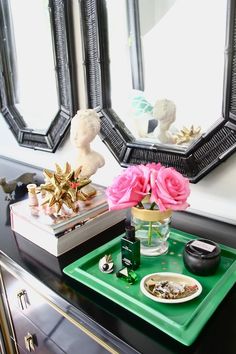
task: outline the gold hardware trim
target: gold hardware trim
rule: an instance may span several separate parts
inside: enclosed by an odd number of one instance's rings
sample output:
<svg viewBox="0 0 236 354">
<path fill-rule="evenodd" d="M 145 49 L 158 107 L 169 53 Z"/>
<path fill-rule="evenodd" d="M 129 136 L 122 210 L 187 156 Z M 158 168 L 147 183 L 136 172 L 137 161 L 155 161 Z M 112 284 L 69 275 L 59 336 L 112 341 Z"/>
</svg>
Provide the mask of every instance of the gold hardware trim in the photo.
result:
<svg viewBox="0 0 236 354">
<path fill-rule="evenodd" d="M 26 336 L 24 338 L 25 346 L 26 348 L 29 352 L 34 351 L 35 351 L 35 349 L 34 338 L 32 334 L 28 332 Z"/>
<path fill-rule="evenodd" d="M 25 289 L 22 289 L 18 291 L 16 295 L 18 302 L 18 304 L 20 308 L 22 311 L 26 309 L 27 309 L 27 303 L 28 305 L 27 297 L 27 293 Z"/>
<path fill-rule="evenodd" d="M 26 281 L 28 280 L 22 279 L 13 271 L 1 261 L 0 260 L 0 265 L 4 268 L 17 279 L 24 282 L 28 286 L 41 296 L 45 301 L 47 303 L 66 319 L 73 324 L 100 345 L 112 354 L 120 354 L 118 351 L 113 348 L 108 344 L 102 340 L 81 324 L 75 320 L 65 312 L 52 302 L 33 286 Z"/>
<path fill-rule="evenodd" d="M 12 319 L 8 306 L 4 305 L 6 301 L 6 295 L 5 297 L 6 292 L 1 272 L 1 268 L 0 270 L 0 283 L 2 287 L 2 289 L 0 299 L 0 318 L 4 340 L 5 345 L 6 347 L 7 353 L 14 353 L 19 354 L 18 347 L 17 349 L 16 341 L 13 324 L 12 323 Z M 12 334 L 14 338 L 13 342 L 11 341 L 10 336 Z M 9 322 L 9 326 L 7 323 L 7 319 L 9 319 L 8 324 Z M 4 297 L 4 299 L 1 298 Z"/>
</svg>

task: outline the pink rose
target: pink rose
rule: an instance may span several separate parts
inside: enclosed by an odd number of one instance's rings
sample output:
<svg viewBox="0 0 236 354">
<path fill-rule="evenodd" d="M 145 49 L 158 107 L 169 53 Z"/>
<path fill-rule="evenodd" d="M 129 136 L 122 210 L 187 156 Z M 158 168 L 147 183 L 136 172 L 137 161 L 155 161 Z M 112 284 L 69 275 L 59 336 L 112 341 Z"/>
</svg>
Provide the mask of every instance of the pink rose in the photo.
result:
<svg viewBox="0 0 236 354">
<path fill-rule="evenodd" d="M 158 171 L 152 171 L 150 176 L 151 190 L 151 194 L 150 201 L 156 203 L 161 211 L 168 209 L 177 210 L 182 210 L 186 209 L 189 205 L 186 201 L 190 193 L 189 180 L 183 176 L 173 168 L 166 168 L 162 166 Z"/>
<path fill-rule="evenodd" d="M 127 208 L 135 206 L 139 203 L 150 190 L 149 176 L 150 174 L 148 168 L 147 170 L 143 164 L 138 166 L 131 166 L 125 169 L 122 174 L 115 178 L 112 185 L 106 189 L 106 193 L 108 200 L 109 210 L 115 210 Z"/>
</svg>

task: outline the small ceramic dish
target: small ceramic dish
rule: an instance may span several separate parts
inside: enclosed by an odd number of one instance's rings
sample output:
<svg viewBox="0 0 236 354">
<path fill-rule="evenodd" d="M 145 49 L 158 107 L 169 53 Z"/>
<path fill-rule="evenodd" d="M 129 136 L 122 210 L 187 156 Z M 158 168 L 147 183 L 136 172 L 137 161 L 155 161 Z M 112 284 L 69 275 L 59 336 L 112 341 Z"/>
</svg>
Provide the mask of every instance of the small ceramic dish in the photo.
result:
<svg viewBox="0 0 236 354">
<path fill-rule="evenodd" d="M 191 277 L 177 273 L 165 272 L 156 273 L 150 274 L 141 279 L 140 288 L 143 294 L 156 302 L 173 304 L 174 303 L 181 303 L 189 301 L 197 297 L 201 294 L 202 290 L 201 284 L 195 279 Z M 174 287 L 176 289 L 180 291 L 178 296 L 175 298 L 165 298 L 161 296 L 155 295 L 167 291 Z M 152 291 L 156 285 L 157 291 Z"/>
</svg>

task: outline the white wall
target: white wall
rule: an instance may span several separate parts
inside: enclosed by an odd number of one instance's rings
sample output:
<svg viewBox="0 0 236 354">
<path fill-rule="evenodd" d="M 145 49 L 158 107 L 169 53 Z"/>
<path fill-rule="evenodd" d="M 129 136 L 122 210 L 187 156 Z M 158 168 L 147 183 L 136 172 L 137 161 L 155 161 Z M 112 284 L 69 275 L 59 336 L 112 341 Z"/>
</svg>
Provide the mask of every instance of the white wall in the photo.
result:
<svg viewBox="0 0 236 354">
<path fill-rule="evenodd" d="M 217 219 L 222 219 L 228 222 L 236 224 L 236 153 L 219 166 L 207 176 L 195 185 L 191 185 L 190 209 L 199 214 L 208 215 Z M 64 143 L 57 150 L 54 154 L 42 152 L 20 147 L 18 145 L 7 125 L 2 117 L 0 117 L 0 155 L 2 155 L 38 166 L 53 169 L 55 161 L 63 166 L 67 160 L 73 165 L 75 164 L 75 149 L 71 144 L 67 136 Z M 104 185 L 109 185 L 113 179 L 122 169 L 110 152 L 98 137 L 93 142 L 92 148 L 98 151 L 104 155 L 106 162 L 105 166 L 97 172 L 92 181 Z M 84 106 L 85 98 L 85 93 L 83 89 L 80 90 L 80 101 L 82 106 Z M 79 28 L 77 18 L 76 23 L 78 34 Z M 80 56 L 80 52 L 78 49 L 78 61 L 79 62 Z M 76 17 L 79 13 L 75 11 Z M 80 82 L 82 88 L 84 83 Z M 76 42 L 79 46 L 78 38 Z"/>
</svg>

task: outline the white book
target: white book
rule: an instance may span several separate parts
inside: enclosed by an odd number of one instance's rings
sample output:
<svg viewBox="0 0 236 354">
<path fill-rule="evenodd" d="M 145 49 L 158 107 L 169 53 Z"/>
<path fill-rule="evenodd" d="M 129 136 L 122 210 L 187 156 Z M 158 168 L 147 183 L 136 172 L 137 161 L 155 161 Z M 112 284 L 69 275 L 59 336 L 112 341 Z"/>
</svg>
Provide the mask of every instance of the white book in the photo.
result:
<svg viewBox="0 0 236 354">
<path fill-rule="evenodd" d="M 13 213 L 11 209 L 11 226 L 13 231 L 17 232 L 21 236 L 27 239 L 55 256 L 59 256 L 75 247 L 98 234 L 103 231 L 125 219 L 126 217 L 126 210 L 106 211 L 88 220 L 83 224 L 76 227 L 70 231 L 64 233 L 58 236 L 43 229 L 38 228 L 35 224 L 29 222 L 18 215 Z"/>
<path fill-rule="evenodd" d="M 26 222 L 35 226 L 40 229 L 53 234 L 58 235 L 62 234 L 66 231 L 74 228 L 78 225 L 82 224 L 87 220 L 103 212 L 108 210 L 108 204 L 106 198 L 105 191 L 105 187 L 93 184 L 97 192 L 95 196 L 85 201 L 78 201 L 77 204 L 78 208 L 78 212 L 74 212 L 64 205 L 59 216 L 47 209 L 47 206 L 42 207 L 42 198 L 38 195 L 39 202 L 39 206 L 29 206 L 29 200 L 27 199 L 20 201 L 10 205 L 11 213 L 12 214 L 11 221 L 14 221 L 14 217 L 17 216 Z M 15 225 L 14 227 L 14 231 L 18 232 Z"/>
</svg>

